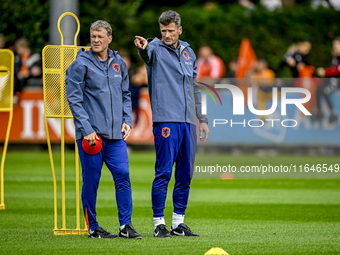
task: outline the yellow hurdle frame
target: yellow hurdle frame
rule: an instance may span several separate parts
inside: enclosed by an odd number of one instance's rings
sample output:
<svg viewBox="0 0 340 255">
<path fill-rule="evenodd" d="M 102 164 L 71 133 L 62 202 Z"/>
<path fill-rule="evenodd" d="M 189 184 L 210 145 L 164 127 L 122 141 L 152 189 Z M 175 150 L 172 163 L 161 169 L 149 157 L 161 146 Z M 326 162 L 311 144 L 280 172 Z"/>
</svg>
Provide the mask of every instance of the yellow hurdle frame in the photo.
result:
<svg viewBox="0 0 340 255">
<path fill-rule="evenodd" d="M 0 91 L 1 95 L 0 100 L 0 112 L 9 112 L 9 117 L 7 130 L 4 145 L 1 162 L 0 173 L 0 210 L 5 210 L 4 195 L 4 170 L 5 160 L 7 152 L 8 144 L 10 133 L 13 115 L 13 101 L 14 79 L 14 55 L 12 51 L 8 49 L 0 49 L 0 70 L 3 72 L 7 72 L 8 78 L 9 78 L 3 88 L 0 87 Z"/>
<path fill-rule="evenodd" d="M 77 143 L 75 141 L 75 166 L 76 188 L 76 229 L 67 229 L 66 222 L 65 174 L 65 119 L 71 119 L 73 118 L 67 99 L 65 81 L 66 70 L 68 67 L 76 58 L 77 51 L 82 48 L 87 50 L 90 48 L 77 46 L 76 40 L 80 29 L 80 24 L 76 15 L 70 12 L 65 12 L 58 18 L 58 29 L 61 39 L 61 46 L 55 46 L 49 45 L 44 47 L 42 54 L 43 66 L 44 102 L 44 114 L 46 135 L 53 179 L 54 191 L 54 235 L 73 235 L 88 234 L 88 229 L 85 222 L 85 228 L 80 230 L 80 216 L 79 185 L 79 159 Z M 50 139 L 47 122 L 48 118 L 56 118 L 61 119 L 61 181 L 62 203 L 62 228 L 58 229 L 58 212 L 57 208 L 58 204 L 57 183 L 53 159 Z M 64 39 L 60 27 L 60 23 L 63 17 L 68 15 L 73 16 L 77 23 L 77 30 L 74 37 L 74 45 L 64 45 Z"/>
</svg>

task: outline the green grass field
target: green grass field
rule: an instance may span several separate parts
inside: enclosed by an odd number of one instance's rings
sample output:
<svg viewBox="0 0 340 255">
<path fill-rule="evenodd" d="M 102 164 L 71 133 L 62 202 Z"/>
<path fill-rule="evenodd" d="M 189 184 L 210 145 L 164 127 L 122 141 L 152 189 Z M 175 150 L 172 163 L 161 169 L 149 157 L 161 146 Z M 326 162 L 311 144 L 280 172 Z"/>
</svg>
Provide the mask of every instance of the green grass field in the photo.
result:
<svg viewBox="0 0 340 255">
<path fill-rule="evenodd" d="M 111 239 L 90 239 L 86 236 L 53 236 L 53 187 L 51 170 L 47 152 L 10 152 L 7 157 L 5 168 L 5 198 L 6 210 L 0 212 L 0 254 L 203 254 L 213 247 L 221 247 L 231 255 L 238 254 L 340 254 L 340 179 L 247 179 L 221 180 L 217 178 L 193 178 L 189 202 L 185 221 L 194 231 L 202 235 L 198 238 L 182 237 L 174 237 L 170 239 L 157 239 L 153 237 L 153 225 L 151 205 L 151 188 L 154 171 L 154 152 L 130 152 L 130 167 L 134 207 L 132 222 L 136 229 L 144 238 L 140 240 Z M 209 163 L 230 164 L 237 166 L 248 164 L 311 164 L 324 163 L 331 164 L 340 163 L 338 157 L 281 156 L 260 158 L 250 155 L 235 156 L 218 154 L 197 154 L 197 164 Z M 119 226 L 112 178 L 108 170 L 104 167 L 98 193 L 97 218 L 101 226 L 114 233 L 118 232 Z M 67 228 L 75 228 L 74 183 L 72 152 L 67 152 L 66 194 L 67 198 Z M 170 190 L 166 205 L 165 216 L 167 225 L 171 225 L 173 180 L 169 186 Z M 60 155 L 55 154 L 56 165 L 60 165 Z M 61 227 L 61 218 L 58 225 Z"/>
</svg>

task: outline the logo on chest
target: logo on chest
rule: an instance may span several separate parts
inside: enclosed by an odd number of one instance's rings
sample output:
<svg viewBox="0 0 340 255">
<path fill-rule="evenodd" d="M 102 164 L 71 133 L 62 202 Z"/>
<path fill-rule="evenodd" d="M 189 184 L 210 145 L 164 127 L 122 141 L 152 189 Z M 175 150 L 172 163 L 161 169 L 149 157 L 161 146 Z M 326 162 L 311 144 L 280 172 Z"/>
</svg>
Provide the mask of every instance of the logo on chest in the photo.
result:
<svg viewBox="0 0 340 255">
<path fill-rule="evenodd" d="M 182 52 L 184 53 L 182 53 L 185 59 L 189 60 L 190 58 L 189 54 L 185 51 Z"/>
<path fill-rule="evenodd" d="M 112 66 L 115 72 L 116 70 L 117 74 L 120 70 L 120 65 L 118 64 L 112 64 Z"/>
</svg>

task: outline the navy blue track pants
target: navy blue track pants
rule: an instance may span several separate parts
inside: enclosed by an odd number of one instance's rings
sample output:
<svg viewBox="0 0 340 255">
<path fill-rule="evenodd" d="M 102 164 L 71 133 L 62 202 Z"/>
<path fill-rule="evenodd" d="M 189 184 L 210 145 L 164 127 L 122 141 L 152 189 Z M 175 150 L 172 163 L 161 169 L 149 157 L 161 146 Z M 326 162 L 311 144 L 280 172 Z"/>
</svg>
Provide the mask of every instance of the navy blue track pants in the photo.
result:
<svg viewBox="0 0 340 255">
<path fill-rule="evenodd" d="M 95 155 L 87 155 L 82 148 L 82 140 L 77 140 L 77 142 L 82 169 L 83 183 L 81 195 L 84 213 L 88 226 L 92 230 L 96 229 L 99 225 L 96 219 L 96 208 L 97 192 L 101 175 L 102 167 L 104 162 L 112 174 L 115 185 L 116 200 L 120 225 L 131 224 L 132 206 L 132 202 L 131 187 L 129 173 L 129 165 L 126 142 L 123 140 L 109 140 L 103 139 L 103 146 L 101 151 Z"/>
<path fill-rule="evenodd" d="M 164 123 L 154 123 L 153 129 L 156 154 L 155 173 L 155 177 L 152 188 L 152 199 L 153 217 L 164 217 L 164 211 L 167 194 L 168 184 L 171 178 L 174 163 L 176 163 L 175 174 L 175 184 L 173 192 L 173 205 L 175 213 L 184 215 L 187 207 L 190 185 L 193 173 L 193 169 L 197 142 L 196 127 L 197 126 L 186 123 L 181 123 L 168 122 Z"/>
</svg>

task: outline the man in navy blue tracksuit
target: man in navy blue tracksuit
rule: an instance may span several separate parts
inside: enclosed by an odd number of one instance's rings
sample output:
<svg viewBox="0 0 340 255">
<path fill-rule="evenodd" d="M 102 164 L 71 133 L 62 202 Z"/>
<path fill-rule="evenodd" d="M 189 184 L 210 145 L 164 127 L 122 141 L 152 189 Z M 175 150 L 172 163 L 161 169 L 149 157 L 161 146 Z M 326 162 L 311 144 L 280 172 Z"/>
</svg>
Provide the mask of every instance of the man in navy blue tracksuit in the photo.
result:
<svg viewBox="0 0 340 255">
<path fill-rule="evenodd" d="M 154 237 L 171 237 L 171 235 L 186 236 L 199 236 L 191 231 L 184 222 L 184 216 L 187 205 L 191 180 L 193 173 L 193 168 L 197 141 L 196 132 L 196 117 L 200 120 L 200 140 L 205 142 L 209 137 L 208 121 L 201 113 L 201 92 L 196 80 L 197 72 L 196 57 L 188 43 L 178 39 L 182 31 L 180 15 L 174 11 L 168 11 L 161 14 L 159 21 L 162 39 L 147 40 L 141 36 L 136 36 L 135 43 L 140 56 L 146 64 L 148 75 L 148 84 L 152 110 L 154 139 L 156 152 L 155 177 L 152 188 L 152 204 L 155 227 Z M 164 217 L 164 210 L 168 184 L 170 180 L 174 163 L 176 163 L 175 178 L 175 185 L 173 193 L 173 220 L 170 233 L 166 228 Z M 201 136 L 205 133 L 205 137 Z"/>
<path fill-rule="evenodd" d="M 107 165 L 112 174 L 115 183 L 116 197 L 120 225 L 119 237 L 126 238 L 143 238 L 134 229 L 131 224 L 132 204 L 131 187 L 129 173 L 129 164 L 125 139 L 129 137 L 132 124 L 132 112 L 127 68 L 122 58 L 114 51 L 110 50 L 108 46 L 112 40 L 112 28 L 106 21 L 98 20 L 92 24 L 90 29 L 91 39 L 91 50 L 85 51 L 83 49 L 78 52 L 76 59 L 67 70 L 65 80 L 68 100 L 74 119 L 76 131 L 76 136 L 82 168 L 83 183 L 82 190 L 82 200 L 84 213 L 89 230 L 88 236 L 92 238 L 114 238 L 118 236 L 110 233 L 101 228 L 96 219 L 96 205 L 97 193 L 103 162 Z M 102 139 L 103 145 L 101 150 L 98 154 L 90 155 L 83 151 L 82 144 L 83 137 L 91 145 L 95 144 L 95 139 L 99 140 L 97 133 Z"/>
</svg>

